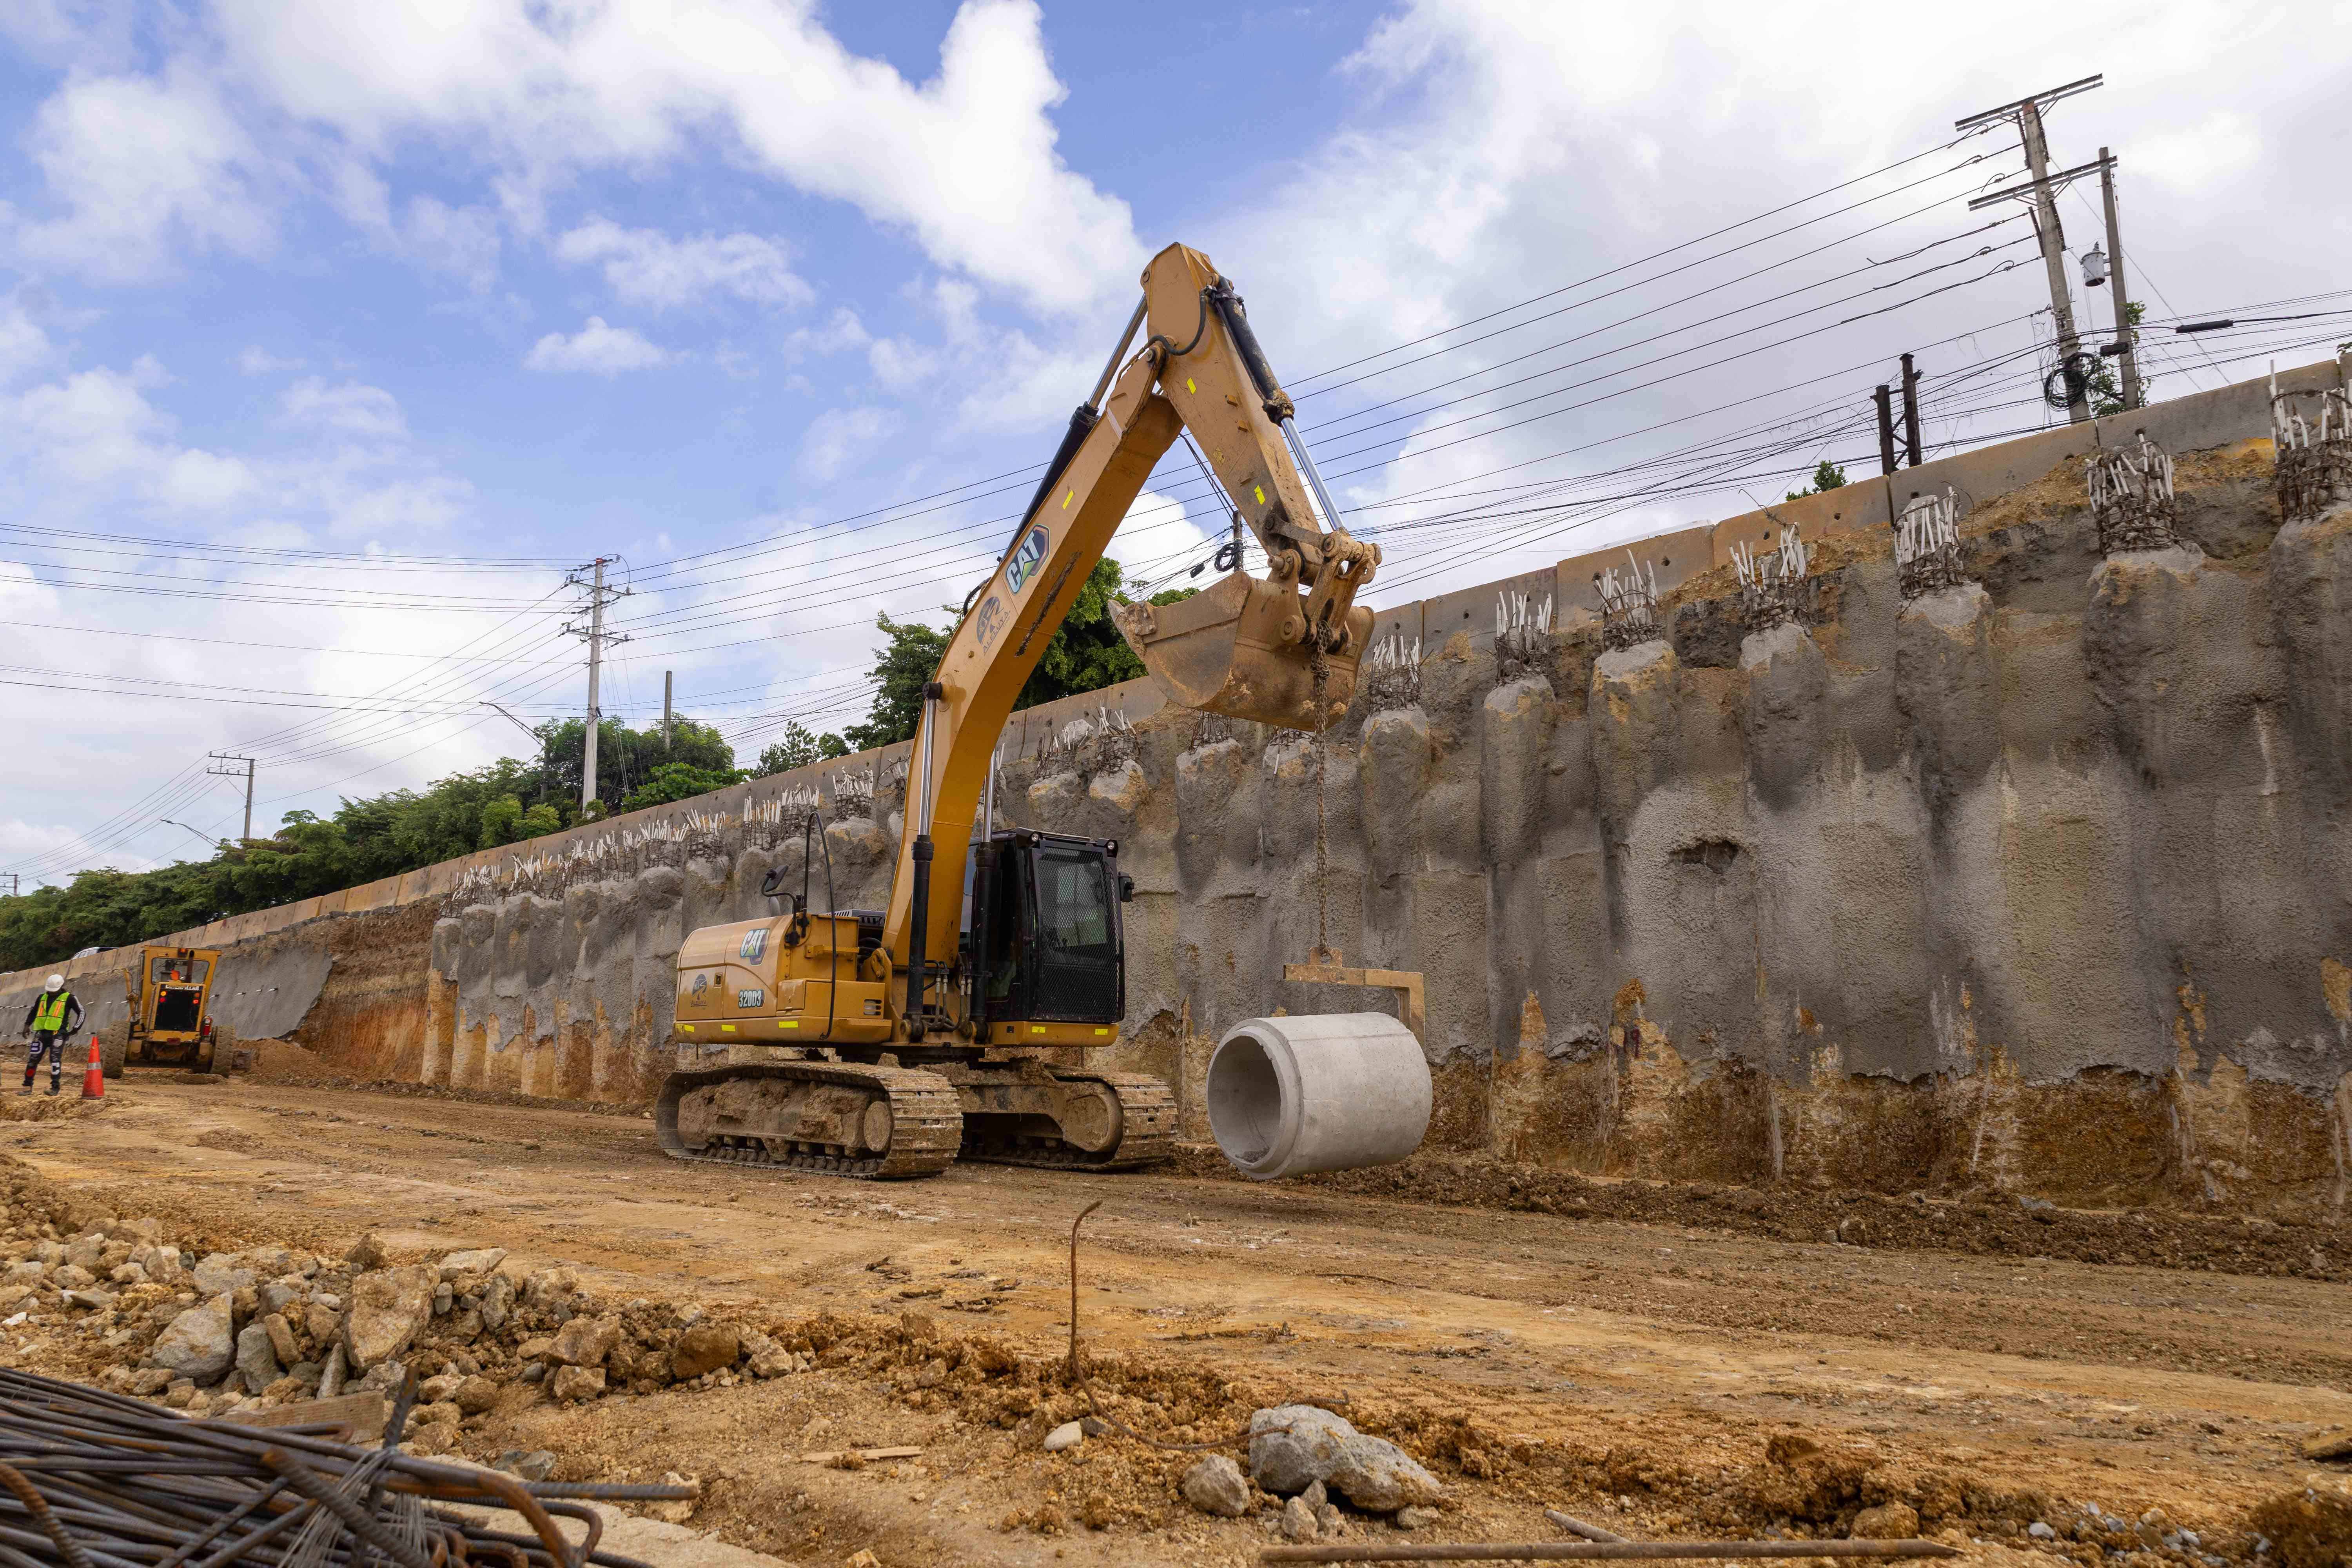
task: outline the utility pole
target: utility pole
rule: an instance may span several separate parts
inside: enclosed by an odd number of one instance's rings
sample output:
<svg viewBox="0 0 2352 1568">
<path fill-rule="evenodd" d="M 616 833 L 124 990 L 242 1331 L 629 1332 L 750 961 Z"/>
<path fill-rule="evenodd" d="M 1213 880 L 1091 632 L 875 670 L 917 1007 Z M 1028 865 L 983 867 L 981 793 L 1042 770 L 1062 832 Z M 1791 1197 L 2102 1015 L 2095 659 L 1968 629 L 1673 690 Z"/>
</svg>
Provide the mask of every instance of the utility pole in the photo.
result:
<svg viewBox="0 0 2352 1568">
<path fill-rule="evenodd" d="M 569 584 L 588 589 L 586 627 L 568 623 L 563 629 L 568 634 L 583 637 L 587 645 L 588 689 L 581 806 L 583 813 L 596 798 L 598 740 L 601 719 L 600 696 L 601 663 L 604 645 L 629 641 L 631 637 L 604 631 L 604 611 L 613 601 L 634 591 L 607 587 L 605 568 L 618 558 L 600 556 L 585 566 L 577 569 L 566 579 Z"/>
<path fill-rule="evenodd" d="M 2070 364 L 2080 351 L 2064 268 L 2064 239 L 2053 194 L 2048 183 L 2048 150 L 2039 107 L 2030 100 L 2021 107 L 2018 116 L 2029 167 L 2035 184 L 2035 219 L 2051 292 L 2053 312 L 2061 366 Z M 2087 399 L 2074 376 L 2063 378 L 2068 393 L 2069 422 L 2084 423 L 2090 418 Z"/>
<path fill-rule="evenodd" d="M 2042 110 L 2058 100 L 2100 86 L 2104 76 L 2095 75 L 1954 122 L 1957 130 L 1969 131 L 1994 120 L 2008 119 L 2016 122 L 2031 177 L 2026 185 L 2012 187 L 1970 202 L 1970 210 L 1996 200 L 2030 194 L 2033 202 L 2034 219 L 2050 289 L 2063 382 L 2068 394 L 2067 406 L 2071 422 L 2086 423 L 2091 416 L 2085 390 L 2070 370 L 2080 349 L 2064 269 L 2064 241 L 2054 199 L 2057 189 L 2079 169 L 2052 180 Z"/>
<path fill-rule="evenodd" d="M 19 873 L 8 872 L 10 873 L 0 873 L 0 878 L 5 878 L 10 884 L 6 896 L 14 898 L 21 895 L 21 879 Z"/>
<path fill-rule="evenodd" d="M 1919 407 L 1916 388 L 1921 374 L 1915 368 L 1913 353 L 1906 353 L 1900 356 L 1906 447 L 1910 467 L 1918 467 L 1922 460 Z"/>
<path fill-rule="evenodd" d="M 2108 251 L 2109 284 L 2112 289 L 2116 329 L 2115 353 L 2121 362 L 2123 399 L 2126 409 L 2137 409 L 2145 405 L 2138 374 L 2120 239 L 2113 159 L 2108 148 L 2100 148 L 2102 187 Z"/>
<path fill-rule="evenodd" d="M 1874 399 L 1877 416 L 1880 449 L 1883 475 L 1891 475 L 1896 466 L 1895 445 L 1895 429 L 1891 409 L 1891 387 L 1882 383 L 1874 388 Z"/>
<path fill-rule="evenodd" d="M 252 840 L 252 820 L 255 762 L 251 757 L 215 752 L 208 755 L 215 760 L 228 763 L 242 763 L 246 789 L 243 843 Z M 239 773 L 235 768 L 208 768 L 207 773 L 219 776 L 235 777 Z"/>
<path fill-rule="evenodd" d="M 664 670 L 664 704 L 662 731 L 663 745 L 666 753 L 670 752 L 673 717 L 674 671 Z"/>
</svg>

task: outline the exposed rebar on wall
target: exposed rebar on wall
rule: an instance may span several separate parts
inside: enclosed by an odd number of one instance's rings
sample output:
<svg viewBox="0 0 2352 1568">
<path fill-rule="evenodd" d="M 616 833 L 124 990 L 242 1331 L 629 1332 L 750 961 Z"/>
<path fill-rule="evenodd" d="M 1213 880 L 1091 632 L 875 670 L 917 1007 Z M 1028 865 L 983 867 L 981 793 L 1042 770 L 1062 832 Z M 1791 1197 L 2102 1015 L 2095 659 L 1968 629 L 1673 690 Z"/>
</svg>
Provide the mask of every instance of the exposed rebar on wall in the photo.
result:
<svg viewBox="0 0 2352 1568">
<path fill-rule="evenodd" d="M 2290 522 L 2315 519 L 2334 507 L 2352 503 L 2352 387 L 2342 386 L 2299 392 L 2279 393 L 2274 370 L 2269 385 L 2274 453 L 2274 483 L 2282 518 Z M 2299 405 L 2314 400 L 2317 403 L 2315 424 Z"/>
<path fill-rule="evenodd" d="M 2089 500 L 2105 554 L 2168 549 L 2179 543 L 2173 458 L 2141 433 L 2135 447 L 2095 454 L 2085 459 Z"/>
<path fill-rule="evenodd" d="M 1594 577 L 1603 610 L 1603 647 L 1610 649 L 1626 648 L 1664 637 L 1654 567 L 1646 569 L 1627 551 L 1629 578 L 1620 578 L 1613 565 Z"/>
<path fill-rule="evenodd" d="M 1496 619 L 1496 650 L 1500 679 L 1508 681 L 1533 671 L 1540 672 L 1547 661 L 1553 603 L 1552 595 L 1547 595 L 1538 603 L 1524 592 L 1507 590 L 1498 593 Z"/>
<path fill-rule="evenodd" d="M 1408 644 L 1401 629 L 1392 629 L 1386 637 L 1376 641 L 1367 652 L 1358 677 L 1358 700 L 1367 715 L 1420 706 L 1423 700 L 1421 640 L 1416 637 Z"/>
<path fill-rule="evenodd" d="M 1966 580 L 1958 542 L 1958 508 L 1955 489 L 1948 485 L 1941 495 L 1915 495 L 1895 521 L 1895 552 L 1901 596 L 1907 601 L 1939 588 L 1957 585 Z"/>
<path fill-rule="evenodd" d="M 1808 574 L 1810 558 L 1796 525 L 1782 525 L 1776 547 L 1760 556 L 1736 541 L 1731 549 L 1740 589 L 1743 626 L 1748 633 L 1761 632 L 1788 622 L 1805 618 L 1812 610 L 1813 582 Z"/>
</svg>

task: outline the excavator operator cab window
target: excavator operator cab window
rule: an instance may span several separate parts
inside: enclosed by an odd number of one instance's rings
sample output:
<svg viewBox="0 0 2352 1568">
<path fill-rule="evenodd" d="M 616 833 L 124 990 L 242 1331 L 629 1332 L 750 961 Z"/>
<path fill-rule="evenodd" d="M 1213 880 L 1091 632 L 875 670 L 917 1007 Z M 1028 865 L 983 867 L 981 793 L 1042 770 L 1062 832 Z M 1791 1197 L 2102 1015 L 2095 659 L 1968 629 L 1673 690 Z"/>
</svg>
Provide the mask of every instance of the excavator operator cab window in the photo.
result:
<svg viewBox="0 0 2352 1568">
<path fill-rule="evenodd" d="M 1119 880 L 1113 852 L 1100 841 L 1022 832 L 999 837 L 984 962 L 985 1011 L 989 1019 L 1113 1023 L 1124 1017 L 1123 940 L 1118 905 Z"/>
</svg>

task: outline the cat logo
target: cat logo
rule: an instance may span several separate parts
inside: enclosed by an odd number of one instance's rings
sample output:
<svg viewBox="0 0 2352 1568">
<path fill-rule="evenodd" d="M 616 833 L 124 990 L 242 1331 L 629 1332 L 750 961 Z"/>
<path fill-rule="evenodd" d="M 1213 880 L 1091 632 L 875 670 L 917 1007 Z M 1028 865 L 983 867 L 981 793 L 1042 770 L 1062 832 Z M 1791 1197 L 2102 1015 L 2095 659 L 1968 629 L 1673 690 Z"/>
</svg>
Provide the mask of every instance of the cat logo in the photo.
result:
<svg viewBox="0 0 2352 1568">
<path fill-rule="evenodd" d="M 739 1009 L 752 1009 L 764 1005 L 764 988 L 746 988 L 737 991 L 736 1003 Z"/>
<path fill-rule="evenodd" d="M 989 647 L 1000 628 L 1003 609 L 1003 601 L 992 594 L 982 605 L 975 618 L 974 630 L 976 640 L 982 648 Z"/>
<path fill-rule="evenodd" d="M 698 1005 L 702 1002 L 709 987 L 709 976 L 706 973 L 698 973 L 695 977 L 691 992 L 692 1000 Z"/>
<path fill-rule="evenodd" d="M 761 958 L 769 929 L 763 926 L 757 928 L 747 933 L 741 941 L 739 955 L 743 961 L 755 962 Z"/>
<path fill-rule="evenodd" d="M 1047 529 L 1040 526 L 1032 529 L 1015 551 L 1007 571 L 1007 587 L 1012 595 L 1018 596 L 1045 562 L 1049 543 Z"/>
</svg>

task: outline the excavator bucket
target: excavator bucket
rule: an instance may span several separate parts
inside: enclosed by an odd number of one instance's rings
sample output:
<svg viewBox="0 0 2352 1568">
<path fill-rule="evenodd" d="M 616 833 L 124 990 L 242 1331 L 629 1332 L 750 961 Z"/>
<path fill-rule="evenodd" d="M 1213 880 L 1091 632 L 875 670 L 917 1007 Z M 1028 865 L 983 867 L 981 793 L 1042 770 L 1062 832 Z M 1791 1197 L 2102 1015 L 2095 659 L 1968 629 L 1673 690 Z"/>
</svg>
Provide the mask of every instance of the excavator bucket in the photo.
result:
<svg viewBox="0 0 2352 1568">
<path fill-rule="evenodd" d="M 1189 709 L 1286 728 L 1316 731 L 1337 721 L 1348 710 L 1373 616 L 1368 608 L 1349 609 L 1345 647 L 1328 656 L 1323 713 L 1315 712 L 1312 658 L 1295 630 L 1306 601 L 1293 586 L 1258 580 L 1236 570 L 1191 598 L 1159 606 L 1140 603 L 1114 606 L 1114 617 L 1123 637 L 1170 700 Z"/>
</svg>

